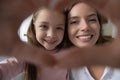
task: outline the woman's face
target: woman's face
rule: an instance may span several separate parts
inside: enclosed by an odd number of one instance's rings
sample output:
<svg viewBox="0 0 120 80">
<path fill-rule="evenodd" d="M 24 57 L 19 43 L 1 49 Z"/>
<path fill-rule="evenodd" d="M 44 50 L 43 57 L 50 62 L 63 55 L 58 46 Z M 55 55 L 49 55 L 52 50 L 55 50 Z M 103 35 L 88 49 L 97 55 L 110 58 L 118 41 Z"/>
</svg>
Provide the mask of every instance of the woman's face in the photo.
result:
<svg viewBox="0 0 120 80">
<path fill-rule="evenodd" d="M 65 24 L 65 16 L 63 14 L 56 11 L 45 10 L 41 10 L 38 15 L 36 20 L 34 24 L 35 24 L 36 38 L 39 43 L 48 50 L 52 50 L 56 48 L 56 46 L 57 46 L 62 42 L 64 34 Z"/>
<path fill-rule="evenodd" d="M 84 3 L 79 3 L 77 4 L 73 7 L 69 13 L 68 20 L 68 35 L 70 40 L 74 45 L 78 47 L 82 47 L 91 46 L 95 44 L 99 37 L 100 33 L 100 25 L 98 19 L 97 14 L 95 10 L 96 9 L 94 9 L 88 5 Z"/>
</svg>

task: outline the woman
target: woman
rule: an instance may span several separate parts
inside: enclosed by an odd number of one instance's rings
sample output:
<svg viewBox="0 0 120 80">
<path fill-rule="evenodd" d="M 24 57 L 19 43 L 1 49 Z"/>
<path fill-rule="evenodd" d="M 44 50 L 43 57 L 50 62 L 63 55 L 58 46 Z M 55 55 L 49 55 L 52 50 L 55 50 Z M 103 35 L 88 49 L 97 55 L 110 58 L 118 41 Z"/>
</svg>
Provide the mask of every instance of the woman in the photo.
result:
<svg viewBox="0 0 120 80">
<path fill-rule="evenodd" d="M 68 36 L 70 41 L 68 42 L 72 43 L 69 45 L 69 47 L 74 45 L 75 46 L 79 48 L 80 48 L 96 45 L 101 45 L 112 40 L 112 37 L 110 40 L 106 40 L 103 38 L 102 31 L 102 25 L 101 21 L 100 16 L 94 8 L 85 3 L 81 2 L 78 2 L 74 4 L 68 8 L 66 10 L 68 17 L 67 15 L 68 23 Z M 71 79 L 76 80 L 118 80 L 120 79 L 120 75 L 119 76 L 118 73 L 120 74 L 120 71 L 119 70 L 104 66 L 86 66 L 84 67 L 83 67 L 75 69 L 70 70 L 70 75 Z"/>
</svg>

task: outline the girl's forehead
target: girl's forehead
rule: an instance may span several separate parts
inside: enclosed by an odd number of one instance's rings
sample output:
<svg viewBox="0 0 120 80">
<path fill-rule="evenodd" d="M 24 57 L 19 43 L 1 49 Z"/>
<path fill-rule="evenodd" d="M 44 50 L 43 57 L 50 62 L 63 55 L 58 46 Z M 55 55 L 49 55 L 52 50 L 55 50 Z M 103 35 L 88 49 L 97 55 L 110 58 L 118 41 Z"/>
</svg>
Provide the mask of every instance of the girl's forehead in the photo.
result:
<svg viewBox="0 0 120 80">
<path fill-rule="evenodd" d="M 66 16 L 62 14 L 64 13 L 60 12 L 56 11 L 57 10 L 53 10 L 49 9 L 51 10 L 47 9 L 42 9 L 44 10 L 41 10 L 38 12 L 37 13 L 34 17 L 34 21 L 36 21 L 38 19 L 45 19 L 46 18 L 51 19 L 55 18 L 53 19 L 59 19 L 60 17 L 60 19 Z"/>
<path fill-rule="evenodd" d="M 36 24 L 44 22 L 46 22 L 50 24 L 55 24 L 62 23 L 62 25 L 65 21 L 65 18 L 62 13 L 56 11 L 50 10 L 43 10 L 39 11 L 39 12 L 34 20 L 35 25 Z"/>
<path fill-rule="evenodd" d="M 45 15 L 43 14 L 48 15 L 54 16 L 59 15 L 63 15 L 63 13 L 56 10 L 48 9 L 43 9 L 39 11 L 38 14 L 39 15 Z"/>
</svg>

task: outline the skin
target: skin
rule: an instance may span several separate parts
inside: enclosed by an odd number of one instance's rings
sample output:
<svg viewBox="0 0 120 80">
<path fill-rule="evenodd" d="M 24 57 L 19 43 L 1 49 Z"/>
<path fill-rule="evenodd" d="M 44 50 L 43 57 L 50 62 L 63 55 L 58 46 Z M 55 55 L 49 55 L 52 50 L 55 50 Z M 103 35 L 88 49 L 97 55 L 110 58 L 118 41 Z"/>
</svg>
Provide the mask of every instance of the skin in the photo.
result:
<svg viewBox="0 0 120 80">
<path fill-rule="evenodd" d="M 39 43 L 48 50 L 51 50 L 55 49 L 57 45 L 58 45 L 62 42 L 64 34 L 65 28 L 65 20 L 64 15 L 52 10 L 53 11 L 47 10 L 41 10 L 38 15 L 37 18 L 34 23 L 35 27 L 36 34 L 36 38 Z"/>
<path fill-rule="evenodd" d="M 55 61 L 51 55 L 45 54 L 49 52 L 45 51 L 44 53 L 44 50 L 40 50 L 29 45 L 24 44 L 26 43 L 21 42 L 17 34 L 19 32 L 17 32 L 20 25 L 22 21 L 41 5 L 41 1 L 42 1 L 42 3 L 42 4 L 47 6 L 47 3 L 49 3 L 49 0 L 44 1 L 37 0 L 32 0 L 28 1 L 28 2 L 23 0 L 19 1 L 13 0 L 14 1 L 5 0 L 7 1 L 1 0 L 0 3 L 0 27 L 1 25 L 0 30 L 0 55 L 3 56 L 14 56 L 20 59 L 25 60 L 31 62 L 33 62 L 35 64 L 43 64 L 43 66 L 45 62 L 45 65 L 53 65 Z M 32 54 L 35 53 L 36 53 L 36 55 Z M 33 61 L 32 58 L 35 58 Z M 38 53 L 41 52 L 41 54 Z M 34 56 L 34 57 L 31 56 L 35 55 Z M 8 5 L 9 3 L 9 7 Z M 3 35 L 4 33 L 4 37 Z M 25 53 L 27 54 L 24 54 Z"/>
<path fill-rule="evenodd" d="M 68 35 L 70 40 L 75 46 L 80 47 L 92 46 L 97 42 L 99 35 L 100 31 L 100 27 L 96 12 L 93 8 L 90 7 L 89 9 L 89 6 L 84 4 L 85 3 L 80 3 L 82 4 L 78 4 L 72 8 L 69 14 L 68 21 L 69 21 L 68 24 L 69 24 L 68 27 Z"/>
<path fill-rule="evenodd" d="M 96 10 L 87 4 L 83 3 L 79 3 L 74 6 L 73 7 L 70 11 L 68 17 L 68 32 L 69 38 L 72 43 L 79 48 L 81 48 L 95 45 L 99 37 L 100 33 L 100 23 L 99 23 Z M 99 66 L 100 67 L 96 66 L 87 66 L 87 67 L 89 71 L 89 72 L 95 80 L 99 80 L 101 77 L 103 73 L 104 69 L 103 67 Z"/>
<path fill-rule="evenodd" d="M 103 46 L 97 46 L 84 48 L 78 49 L 80 48 L 75 48 L 75 47 L 70 49 L 61 51 L 62 54 L 64 54 L 64 55 L 60 55 L 60 53 L 57 57 L 58 61 L 58 65 L 65 68 L 73 68 L 82 66 L 86 65 L 90 66 L 88 65 L 100 65 L 98 64 L 104 65 L 108 65 L 114 67 L 120 67 L 118 60 L 119 61 L 120 61 L 119 46 L 120 45 L 119 40 L 119 29 L 120 31 L 119 26 L 120 26 L 119 21 L 120 17 L 119 12 L 119 10 L 118 10 L 120 6 L 119 5 L 120 1 L 116 0 L 116 1 L 109 0 L 105 1 L 97 0 L 98 1 L 94 0 L 81 0 L 87 3 L 96 8 L 97 8 L 98 11 L 107 17 L 115 24 L 118 31 L 116 39 L 112 42 Z M 81 53 L 81 54 L 79 53 L 80 51 Z M 76 54 L 71 54 L 74 53 Z M 112 11 L 113 13 L 111 13 Z M 109 58 L 108 56 L 109 54 Z M 114 9 L 114 12 L 113 11 Z"/>
<path fill-rule="evenodd" d="M 14 0 L 11 1 L 7 0 L 6 1 L 2 0 L 0 2 L 0 55 L 3 56 L 14 56 L 19 59 L 25 60 L 26 61 L 31 62 L 37 65 L 42 65 L 46 66 L 44 65 L 51 66 L 55 65 L 56 61 L 54 57 L 50 55 L 46 54 L 48 53 L 52 53 L 51 51 L 47 51 L 41 50 L 37 48 L 35 48 L 20 41 L 18 34 L 18 30 L 20 25 L 24 19 L 28 16 L 34 11 L 41 6 L 45 6 L 59 10 L 63 10 L 63 9 L 68 2 L 67 1 L 57 0 L 52 0 L 54 1 L 48 0 L 31 0 L 27 1 L 23 0 L 18 1 Z M 64 5 L 60 7 L 57 5 L 62 5 L 60 4 Z M 36 55 L 32 54 L 35 53 L 36 53 Z M 38 53 L 42 52 L 41 53 L 41 54 Z M 3 35 L 4 33 L 4 37 Z"/>
<path fill-rule="evenodd" d="M 72 48 L 68 50 L 61 51 L 60 53 L 65 53 L 63 56 L 59 54 L 59 55 L 56 56 L 57 60 L 57 63 L 53 57 L 47 54 L 42 54 L 43 51 L 33 47 L 29 45 L 27 45 L 19 40 L 19 38 L 17 34 L 17 31 L 22 21 L 23 20 L 28 16 L 35 10 L 42 5 L 51 7 L 51 8 L 53 7 L 60 10 L 64 8 L 64 7 L 72 2 L 76 1 L 74 0 L 57 0 L 55 4 L 51 6 L 50 4 L 52 3 L 51 0 L 28 0 L 30 1 L 20 0 L 20 2 L 17 0 L 8 1 L 10 0 L 1 0 L 0 3 L 0 55 L 3 56 L 15 56 L 18 58 L 23 59 L 32 63 L 40 65 L 40 64 L 45 65 L 55 65 L 60 66 L 65 68 L 82 66 L 85 65 L 93 65 L 98 64 L 107 65 L 115 67 L 120 67 L 119 63 L 120 59 L 120 43 L 119 37 L 120 27 L 120 9 L 120 1 L 118 0 L 81 0 L 97 8 L 99 12 L 103 13 L 103 15 L 107 17 L 115 24 L 118 31 L 117 38 L 115 41 L 109 44 L 103 46 L 99 46 L 86 48 L 77 49 L 79 48 Z M 76 54 L 72 55 L 73 51 L 75 53 L 76 51 Z M 83 54 L 79 54 L 80 50 Z M 97 52 L 98 52 L 98 54 L 94 54 Z M 36 53 L 36 55 L 32 54 L 35 53 Z M 38 53 L 41 52 L 41 54 Z M 24 7 L 24 12 L 23 10 Z M 77 57 L 80 56 L 82 57 Z M 98 56 L 100 57 L 95 57 Z M 4 33 L 4 37 L 3 35 Z M 109 58 L 108 56 L 109 54 Z"/>
</svg>

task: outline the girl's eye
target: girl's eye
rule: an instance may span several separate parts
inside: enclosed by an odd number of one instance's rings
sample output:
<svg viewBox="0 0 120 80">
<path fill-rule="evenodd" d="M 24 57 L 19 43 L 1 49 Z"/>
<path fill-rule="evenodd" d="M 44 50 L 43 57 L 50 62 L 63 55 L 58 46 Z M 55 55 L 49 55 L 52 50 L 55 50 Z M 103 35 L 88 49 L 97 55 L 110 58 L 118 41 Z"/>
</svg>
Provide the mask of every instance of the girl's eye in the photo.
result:
<svg viewBox="0 0 120 80">
<path fill-rule="evenodd" d="M 60 30 L 64 30 L 64 28 L 62 27 L 58 27 L 55 29 Z"/>
<path fill-rule="evenodd" d="M 42 28 L 43 30 L 48 28 L 48 26 L 46 25 L 41 25 L 39 26 L 41 30 Z"/>
</svg>

